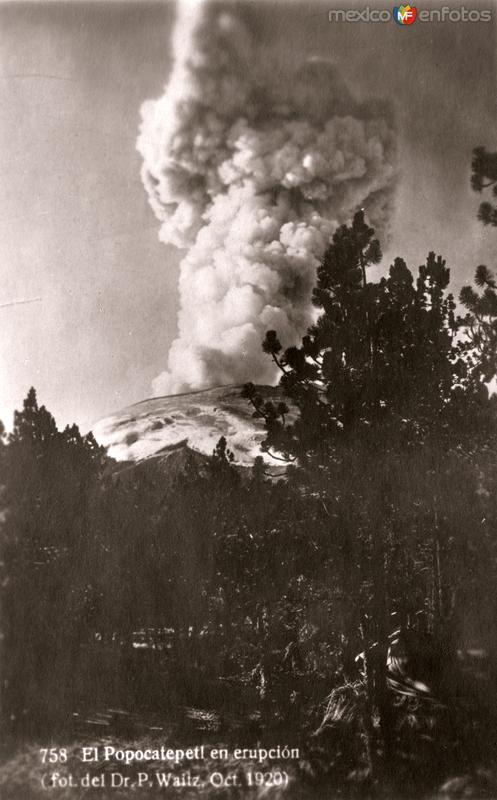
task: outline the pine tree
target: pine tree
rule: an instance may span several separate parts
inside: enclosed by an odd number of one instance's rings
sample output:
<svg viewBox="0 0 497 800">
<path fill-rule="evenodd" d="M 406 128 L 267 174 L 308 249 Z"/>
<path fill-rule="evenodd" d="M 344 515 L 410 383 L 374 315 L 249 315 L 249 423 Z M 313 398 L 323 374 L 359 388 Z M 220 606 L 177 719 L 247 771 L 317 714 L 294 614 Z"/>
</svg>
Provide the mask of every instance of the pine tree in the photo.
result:
<svg viewBox="0 0 497 800">
<path fill-rule="evenodd" d="M 484 265 L 479 265 L 476 270 L 475 277 L 476 289 L 470 286 L 463 287 L 460 294 L 460 302 L 466 308 L 468 313 L 464 319 L 465 332 L 472 346 L 470 353 L 473 373 L 483 382 L 490 382 L 497 373 L 497 284 L 491 271 Z"/>
<path fill-rule="evenodd" d="M 105 461 L 104 454 L 91 435 L 82 437 L 76 425 L 59 432 L 53 417 L 44 406 L 39 406 L 35 390 L 31 387 L 20 411 L 15 411 L 13 429 L 2 454 L 3 491 L 2 498 L 5 514 L 0 545 L 5 577 L 2 593 L 2 618 L 5 648 L 3 698 L 5 720 L 10 719 L 13 732 L 20 733 L 25 725 L 39 731 L 59 714 L 66 714 L 80 646 L 86 635 L 86 619 L 91 598 L 92 565 L 89 561 L 90 543 L 93 534 L 87 521 L 92 496 Z M 59 702 L 52 702 L 56 693 Z"/>
<path fill-rule="evenodd" d="M 473 150 L 471 184 L 473 189 L 480 193 L 485 189 L 492 188 L 492 197 L 497 197 L 497 153 L 488 151 L 483 147 L 478 147 Z M 478 218 L 485 225 L 497 226 L 497 207 L 492 205 L 490 202 L 486 201 L 481 203 L 478 214 Z"/>
<path fill-rule="evenodd" d="M 320 497 L 330 520 L 330 535 L 341 541 L 342 587 L 350 602 L 349 623 L 362 643 L 366 665 L 368 708 L 367 721 L 372 754 L 379 747 L 371 720 L 379 714 L 383 753 L 389 761 L 393 745 L 393 712 L 387 686 L 387 652 L 394 619 L 405 625 L 422 624 L 444 641 L 447 653 L 454 652 L 453 636 L 465 596 L 459 571 L 472 563 L 469 539 L 474 523 L 477 481 L 474 461 L 496 437 L 495 404 L 482 383 L 480 365 L 469 336 L 461 334 L 468 322 L 456 316 L 453 296 L 447 293 L 450 274 L 443 259 L 430 253 L 416 280 L 402 259 L 397 258 L 386 276 L 374 283 L 367 280 L 367 268 L 381 259 L 380 246 L 360 211 L 349 226 L 342 226 L 335 234 L 319 268 L 313 300 L 321 315 L 298 346 L 283 349 L 275 331 L 269 331 L 262 346 L 282 371 L 280 386 L 298 410 L 297 420 L 288 423 L 285 406 L 265 402 L 250 383 L 243 392 L 266 423 L 267 436 L 263 448 L 293 463 L 294 480 L 309 497 Z"/>
</svg>

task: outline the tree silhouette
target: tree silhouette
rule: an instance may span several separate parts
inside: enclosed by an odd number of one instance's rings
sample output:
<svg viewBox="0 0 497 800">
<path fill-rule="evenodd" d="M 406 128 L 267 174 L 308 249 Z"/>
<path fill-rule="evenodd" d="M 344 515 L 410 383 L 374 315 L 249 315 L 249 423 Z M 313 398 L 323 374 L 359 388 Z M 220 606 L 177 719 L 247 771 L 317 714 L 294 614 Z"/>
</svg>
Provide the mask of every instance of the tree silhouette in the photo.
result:
<svg viewBox="0 0 497 800">
<path fill-rule="evenodd" d="M 473 150 L 472 166 L 471 185 L 474 190 L 480 193 L 485 189 L 492 188 L 492 197 L 497 197 L 497 153 L 488 151 L 483 147 L 478 147 Z M 497 226 L 497 207 L 486 201 L 481 203 L 478 213 L 479 220 L 485 225 Z"/>
<path fill-rule="evenodd" d="M 35 390 L 31 387 L 20 411 L 15 411 L 13 429 L 2 457 L 3 504 L 6 511 L 1 533 L 1 548 L 6 579 L 2 590 L 3 628 L 6 655 L 4 661 L 4 715 L 17 733 L 25 726 L 40 730 L 58 715 L 65 714 L 80 643 L 84 640 L 90 596 L 88 574 L 81 568 L 88 556 L 92 536 L 88 523 L 90 499 L 104 463 L 104 452 L 90 435 L 82 437 L 75 425 L 59 433 L 53 417 L 44 406 L 39 406 Z M 59 702 L 52 702 L 56 694 Z"/>
<path fill-rule="evenodd" d="M 394 618 L 406 627 L 423 624 L 454 657 L 457 627 L 469 592 L 462 591 L 461 569 L 467 569 L 473 558 L 471 504 L 477 503 L 475 464 L 496 436 L 495 403 L 482 383 L 482 368 L 467 328 L 470 320 L 456 317 L 453 296 L 447 293 L 450 272 L 441 258 L 430 253 L 416 280 L 402 259 L 396 258 L 387 276 L 374 283 L 367 280 L 366 268 L 380 259 L 380 247 L 361 210 L 350 225 L 338 229 L 319 267 L 313 301 L 322 312 L 299 346 L 283 349 L 275 331 L 269 331 L 262 346 L 282 371 L 280 386 L 298 410 L 297 420 L 288 423 L 284 406 L 265 402 L 250 383 L 243 391 L 267 426 L 264 448 L 294 463 L 296 482 L 311 496 L 320 496 L 330 519 L 331 534 L 341 541 L 343 589 L 350 601 L 349 623 L 362 643 L 366 672 L 368 707 L 366 720 L 372 753 L 381 747 L 388 762 L 392 754 L 393 711 L 387 685 L 387 656 Z M 493 313 L 492 278 L 480 271 L 479 279 L 485 283 L 484 300 L 474 300 L 473 317 Z M 379 714 L 382 743 L 376 742 L 372 719 Z M 489 362 L 485 373 L 487 378 L 495 364 Z"/>
</svg>

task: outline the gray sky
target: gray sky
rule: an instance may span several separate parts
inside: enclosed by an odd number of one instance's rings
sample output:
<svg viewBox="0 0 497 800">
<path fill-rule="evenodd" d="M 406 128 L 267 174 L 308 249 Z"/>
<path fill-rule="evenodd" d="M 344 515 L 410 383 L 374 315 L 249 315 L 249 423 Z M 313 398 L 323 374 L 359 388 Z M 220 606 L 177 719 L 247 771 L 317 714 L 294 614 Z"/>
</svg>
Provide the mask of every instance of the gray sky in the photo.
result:
<svg viewBox="0 0 497 800">
<path fill-rule="evenodd" d="M 149 208 L 139 176 L 140 160 L 135 148 L 140 102 L 161 93 L 169 71 L 169 35 L 174 16 L 173 3 L 99 2 L 7 3 L 0 4 L 0 159 L 1 163 L 0 212 L 1 281 L 0 286 L 0 418 L 10 425 L 13 408 L 19 407 L 31 383 L 61 425 L 75 420 L 84 428 L 106 413 L 150 395 L 150 380 L 165 367 L 168 347 L 176 332 L 178 253 L 157 241 L 158 224 Z M 397 106 L 401 177 L 387 258 L 402 254 L 413 267 L 421 263 L 430 248 L 442 253 L 450 264 L 457 291 L 482 261 L 494 267 L 497 233 L 483 229 L 475 220 L 479 199 L 469 188 L 471 149 L 479 143 L 497 149 L 496 115 L 495 24 L 418 23 L 405 29 L 394 24 L 328 24 L 328 3 L 278 3 L 262 2 L 261 32 L 270 47 L 292 48 L 296 59 L 316 55 L 334 59 L 351 88 L 360 96 L 378 95 L 390 98 Z M 492 8 L 497 21 L 497 5 L 465 1 L 466 8 Z M 3 305 L 32 298 L 43 298 L 33 303 Z M 390 8 L 390 3 L 368 2 L 371 7 Z"/>
</svg>

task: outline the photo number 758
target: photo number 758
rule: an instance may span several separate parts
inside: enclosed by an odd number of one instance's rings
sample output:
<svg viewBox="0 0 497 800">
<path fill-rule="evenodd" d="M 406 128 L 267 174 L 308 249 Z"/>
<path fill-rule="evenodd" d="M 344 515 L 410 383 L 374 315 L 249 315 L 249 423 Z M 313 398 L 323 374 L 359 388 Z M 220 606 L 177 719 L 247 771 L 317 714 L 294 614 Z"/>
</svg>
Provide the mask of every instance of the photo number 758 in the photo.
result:
<svg viewBox="0 0 497 800">
<path fill-rule="evenodd" d="M 40 752 L 41 762 L 44 764 L 48 763 L 52 764 L 59 763 L 64 763 L 68 760 L 66 748 L 40 748 Z"/>
</svg>

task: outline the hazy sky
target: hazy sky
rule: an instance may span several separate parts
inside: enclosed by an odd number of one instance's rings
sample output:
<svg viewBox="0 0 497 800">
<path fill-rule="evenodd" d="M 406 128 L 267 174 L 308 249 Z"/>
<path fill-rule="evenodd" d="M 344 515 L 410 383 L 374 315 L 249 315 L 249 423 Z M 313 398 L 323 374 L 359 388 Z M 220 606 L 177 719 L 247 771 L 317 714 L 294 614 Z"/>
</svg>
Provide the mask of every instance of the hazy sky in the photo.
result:
<svg viewBox="0 0 497 800">
<path fill-rule="evenodd" d="M 157 241 L 158 223 L 148 206 L 139 175 L 141 163 L 135 145 L 141 101 L 161 93 L 169 71 L 169 36 L 174 17 L 174 3 L 96 1 L 91 3 L 0 3 L 0 156 L 2 176 L 0 191 L 0 327 L 0 417 L 8 424 L 31 384 L 61 425 L 75 420 L 85 428 L 104 414 L 150 395 L 151 380 L 164 368 L 169 344 L 176 333 L 178 253 Z M 291 48 L 297 59 L 316 55 L 333 59 L 354 91 L 362 98 L 372 94 L 390 98 L 397 107 L 401 176 L 387 257 L 404 254 L 411 266 L 417 266 L 431 248 L 447 257 L 457 290 L 482 260 L 494 267 L 497 233 L 483 229 L 474 219 L 479 199 L 469 188 L 471 149 L 479 143 L 497 149 L 496 115 L 495 24 L 419 23 L 405 29 L 394 24 L 328 24 L 328 3 L 261 2 L 261 33 L 269 47 Z M 497 22 L 497 4 L 464 2 L 467 8 L 492 8 Z M 37 297 L 42 300 L 22 305 L 1 305 Z M 390 3 L 368 2 L 371 7 L 390 9 Z"/>
</svg>

